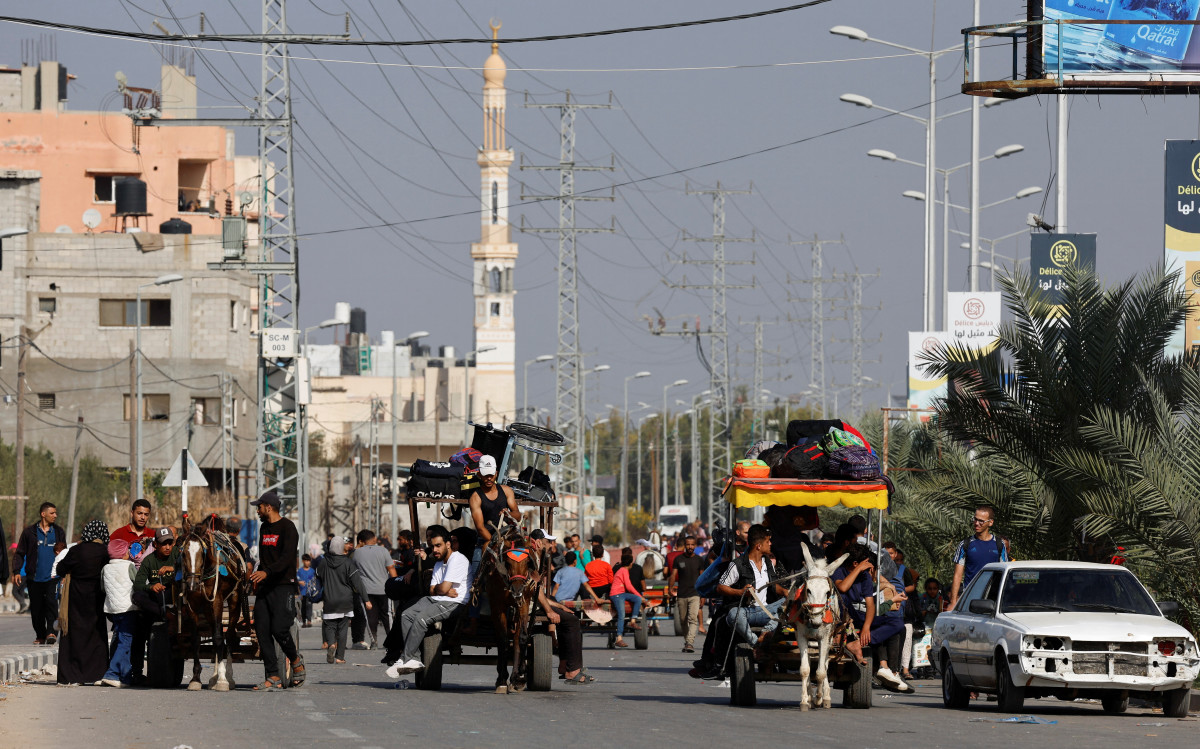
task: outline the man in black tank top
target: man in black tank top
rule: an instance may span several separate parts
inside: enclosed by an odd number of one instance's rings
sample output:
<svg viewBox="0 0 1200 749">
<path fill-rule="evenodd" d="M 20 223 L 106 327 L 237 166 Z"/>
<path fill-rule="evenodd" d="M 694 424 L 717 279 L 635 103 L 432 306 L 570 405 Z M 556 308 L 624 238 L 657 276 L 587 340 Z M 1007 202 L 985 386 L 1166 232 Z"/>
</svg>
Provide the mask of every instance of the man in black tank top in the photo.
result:
<svg viewBox="0 0 1200 749">
<path fill-rule="evenodd" d="M 492 530 L 489 523 L 496 528 L 500 527 L 503 517 L 507 513 L 514 521 L 519 521 L 520 513 L 515 496 L 511 488 L 497 484 L 497 468 L 495 458 L 484 454 L 479 463 L 479 470 L 481 485 L 470 497 L 470 510 L 473 523 L 479 535 L 481 547 L 492 539 Z"/>
</svg>

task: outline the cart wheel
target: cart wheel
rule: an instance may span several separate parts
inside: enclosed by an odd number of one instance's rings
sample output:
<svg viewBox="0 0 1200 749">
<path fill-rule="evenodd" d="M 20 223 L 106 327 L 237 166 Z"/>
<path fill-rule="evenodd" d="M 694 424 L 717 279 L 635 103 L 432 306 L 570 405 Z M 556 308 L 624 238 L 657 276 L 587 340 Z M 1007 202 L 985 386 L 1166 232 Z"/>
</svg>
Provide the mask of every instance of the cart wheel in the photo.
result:
<svg viewBox="0 0 1200 749">
<path fill-rule="evenodd" d="M 753 657 L 753 647 L 745 643 L 737 644 L 734 654 L 730 688 L 730 706 L 755 706 L 757 701 L 756 694 L 755 669 Z"/>
<path fill-rule="evenodd" d="M 440 690 L 442 681 L 443 661 L 441 649 L 442 633 L 428 634 L 423 640 L 421 649 L 422 661 L 425 665 L 424 669 L 417 671 L 415 677 L 415 681 L 417 689 L 435 691 Z"/>
<path fill-rule="evenodd" d="M 152 626 L 146 649 L 146 657 L 149 687 L 158 688 L 177 688 L 180 684 L 183 676 L 184 660 L 174 655 L 173 640 L 166 623 L 157 623 Z"/>
<path fill-rule="evenodd" d="M 552 653 L 553 643 L 550 634 L 536 633 L 531 637 L 530 658 L 530 665 L 528 687 L 530 691 L 550 691 L 552 686 Z"/>
<path fill-rule="evenodd" d="M 681 609 L 677 602 L 673 609 L 673 614 L 674 634 L 678 637 L 682 637 L 686 635 L 686 623 L 682 620 Z"/>
<path fill-rule="evenodd" d="M 853 709 L 869 709 L 872 705 L 872 690 L 873 658 L 866 656 L 867 664 L 861 665 L 852 663 L 847 666 L 852 669 L 857 668 L 858 674 L 856 680 L 843 689 L 843 707 Z"/>
<path fill-rule="evenodd" d="M 614 632 L 609 632 L 607 640 L 607 648 L 611 650 L 611 649 L 615 649 L 616 636 Z"/>
<path fill-rule="evenodd" d="M 564 436 L 557 432 L 541 426 L 525 423 L 517 422 L 509 425 L 506 431 L 519 437 L 543 444 L 561 446 L 566 444 Z"/>
<path fill-rule="evenodd" d="M 634 633 L 634 645 L 636 650 L 647 650 L 649 642 L 649 624 L 644 616 L 638 621 L 639 627 Z"/>
</svg>

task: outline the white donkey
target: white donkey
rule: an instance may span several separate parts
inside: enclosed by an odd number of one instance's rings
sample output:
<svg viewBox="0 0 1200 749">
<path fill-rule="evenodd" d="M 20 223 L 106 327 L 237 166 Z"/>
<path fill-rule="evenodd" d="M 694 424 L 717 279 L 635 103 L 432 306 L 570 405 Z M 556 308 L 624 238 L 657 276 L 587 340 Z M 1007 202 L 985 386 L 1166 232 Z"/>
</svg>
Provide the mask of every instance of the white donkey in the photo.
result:
<svg viewBox="0 0 1200 749">
<path fill-rule="evenodd" d="M 814 560 L 806 546 L 802 546 L 803 554 L 808 573 L 803 596 L 800 619 L 796 625 L 798 645 L 806 652 L 810 641 L 818 644 L 817 664 L 815 677 L 819 698 L 813 701 L 810 688 L 811 665 L 808 657 L 802 658 L 800 668 L 803 689 L 800 710 L 807 711 L 815 701 L 817 707 L 831 708 L 831 688 L 828 677 L 828 663 L 833 633 L 841 618 L 840 600 L 829 574 L 838 568 L 847 558 L 848 553 L 827 564 L 824 560 Z"/>
</svg>

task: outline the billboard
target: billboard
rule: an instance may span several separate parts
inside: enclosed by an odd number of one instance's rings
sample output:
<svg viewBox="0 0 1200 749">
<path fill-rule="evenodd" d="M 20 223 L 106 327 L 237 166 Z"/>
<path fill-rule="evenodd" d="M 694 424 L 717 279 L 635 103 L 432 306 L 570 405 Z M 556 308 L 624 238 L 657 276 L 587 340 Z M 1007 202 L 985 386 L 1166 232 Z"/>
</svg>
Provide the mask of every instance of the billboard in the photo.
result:
<svg viewBox="0 0 1200 749">
<path fill-rule="evenodd" d="M 1061 69 L 1064 78 L 1100 78 L 1129 80 L 1200 79 L 1200 34 L 1195 34 L 1195 27 L 1185 22 L 1196 21 L 1200 10 L 1200 0 L 1042 0 L 1030 3 L 1030 20 L 1037 20 L 1039 14 L 1046 21 L 1097 21 L 1097 23 L 1045 24 L 1040 31 L 1042 74 L 1048 78 L 1055 78 Z M 1040 36 L 1031 33 L 1031 40 Z"/>
<path fill-rule="evenodd" d="M 984 354 L 990 353 L 995 346 L 997 332 L 1001 321 L 1002 303 L 1002 292 L 949 292 L 946 300 L 951 339 L 959 344 L 978 350 Z"/>
<path fill-rule="evenodd" d="M 1188 292 L 1195 293 L 1200 287 L 1200 141 L 1165 141 L 1164 243 L 1166 268 L 1176 272 L 1179 282 Z M 1167 347 L 1167 354 L 1179 354 L 1200 346 L 1200 309 L 1193 308 L 1189 313 L 1186 325 L 1175 333 Z"/>
<path fill-rule="evenodd" d="M 948 345 L 953 337 L 942 331 L 914 332 L 910 331 L 908 335 L 909 339 L 908 358 L 908 408 L 934 408 L 938 400 L 946 396 L 947 388 L 947 379 L 928 372 L 921 355 L 927 351 L 931 351 L 940 345 Z"/>
<path fill-rule="evenodd" d="M 1063 270 L 1071 264 L 1089 268 L 1094 271 L 1096 266 L 1097 243 L 1095 234 L 1036 234 L 1031 237 L 1030 264 L 1032 277 L 1037 289 L 1043 293 L 1047 302 L 1057 308 L 1063 301 Z"/>
</svg>

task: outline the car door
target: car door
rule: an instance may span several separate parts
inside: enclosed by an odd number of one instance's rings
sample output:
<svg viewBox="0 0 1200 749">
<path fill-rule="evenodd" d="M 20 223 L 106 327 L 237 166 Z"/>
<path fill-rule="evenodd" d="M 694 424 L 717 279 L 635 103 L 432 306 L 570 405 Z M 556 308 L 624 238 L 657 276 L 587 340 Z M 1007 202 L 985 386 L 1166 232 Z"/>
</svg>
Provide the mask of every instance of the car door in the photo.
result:
<svg viewBox="0 0 1200 749">
<path fill-rule="evenodd" d="M 973 683 L 972 661 L 979 656 L 981 648 L 972 640 L 979 631 L 983 617 L 970 612 L 969 607 L 971 601 L 980 598 L 994 574 L 991 570 L 985 570 L 977 574 L 958 601 L 954 609 L 941 615 L 937 624 L 941 625 L 941 618 L 946 617 L 944 642 L 956 675 L 962 683 Z"/>
<path fill-rule="evenodd" d="M 1002 638 L 1002 623 L 994 613 L 989 615 L 973 615 L 976 620 L 968 627 L 967 648 L 967 667 L 970 674 L 972 683 L 982 688 L 994 688 L 996 684 L 996 666 L 994 656 L 997 642 Z M 998 611 L 999 597 L 1003 579 L 1003 572 L 998 570 L 994 572 L 989 571 L 990 577 L 982 582 L 978 598 L 993 601 L 993 612 Z"/>
</svg>

